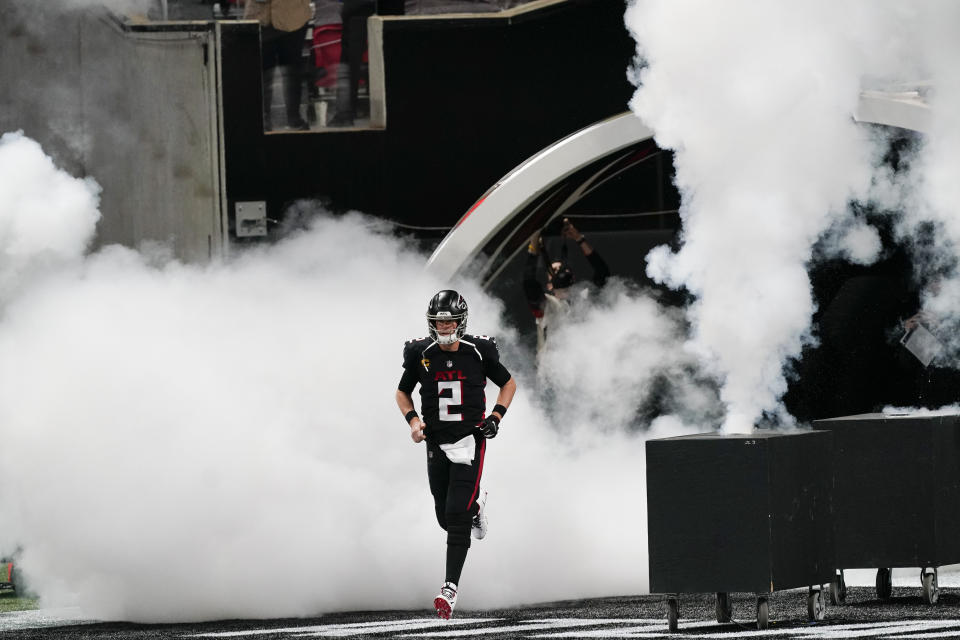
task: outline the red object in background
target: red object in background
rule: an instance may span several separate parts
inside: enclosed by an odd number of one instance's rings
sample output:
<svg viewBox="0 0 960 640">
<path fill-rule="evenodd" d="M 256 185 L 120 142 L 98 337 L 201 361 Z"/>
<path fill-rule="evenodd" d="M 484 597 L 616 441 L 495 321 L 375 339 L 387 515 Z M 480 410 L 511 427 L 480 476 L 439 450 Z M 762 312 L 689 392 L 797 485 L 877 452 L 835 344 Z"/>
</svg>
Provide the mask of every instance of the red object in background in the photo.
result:
<svg viewBox="0 0 960 640">
<path fill-rule="evenodd" d="M 342 25 L 337 23 L 314 26 L 313 32 L 313 50 L 315 67 L 324 69 L 327 73 L 316 80 L 316 86 L 329 88 L 335 86 L 337 74 L 337 66 L 340 61 L 341 51 Z"/>
<path fill-rule="evenodd" d="M 337 65 L 341 62 L 342 23 L 331 23 L 322 25 L 316 25 L 313 29 L 313 44 L 312 48 L 315 66 L 323 69 L 327 72 L 315 81 L 318 87 L 331 88 L 335 85 L 337 76 Z M 368 52 L 364 51 L 362 59 L 364 63 L 368 63 Z"/>
</svg>

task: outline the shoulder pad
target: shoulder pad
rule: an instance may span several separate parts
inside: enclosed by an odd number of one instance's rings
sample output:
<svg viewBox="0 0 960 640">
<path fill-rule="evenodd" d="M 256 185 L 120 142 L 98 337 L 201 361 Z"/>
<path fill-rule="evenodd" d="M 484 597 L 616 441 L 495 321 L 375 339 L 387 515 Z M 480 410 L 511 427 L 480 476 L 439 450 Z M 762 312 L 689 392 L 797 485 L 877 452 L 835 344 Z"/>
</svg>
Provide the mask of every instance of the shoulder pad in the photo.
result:
<svg viewBox="0 0 960 640">
<path fill-rule="evenodd" d="M 475 345 L 477 352 L 483 360 L 491 359 L 499 359 L 499 352 L 495 338 L 488 336 L 478 336 L 470 335 L 464 337 L 465 340 Z"/>
<path fill-rule="evenodd" d="M 424 352 L 433 341 L 426 338 L 418 338 L 405 341 L 403 348 L 403 365 L 408 368 L 416 368 L 418 363 L 421 361 Z"/>
<path fill-rule="evenodd" d="M 425 351 L 433 341 L 428 338 L 417 338 L 405 341 L 403 348 L 404 359 L 419 359 L 421 353 Z"/>
</svg>

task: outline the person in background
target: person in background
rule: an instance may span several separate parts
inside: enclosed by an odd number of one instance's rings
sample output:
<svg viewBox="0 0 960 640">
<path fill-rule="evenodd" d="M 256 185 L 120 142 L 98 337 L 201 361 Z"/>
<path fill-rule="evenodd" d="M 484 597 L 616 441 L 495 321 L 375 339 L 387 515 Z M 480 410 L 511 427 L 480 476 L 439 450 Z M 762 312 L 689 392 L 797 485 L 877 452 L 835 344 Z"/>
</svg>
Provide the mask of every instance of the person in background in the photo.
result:
<svg viewBox="0 0 960 640">
<path fill-rule="evenodd" d="M 951 334 L 950 325 L 955 326 L 955 322 L 921 309 L 903 321 L 902 326 L 905 333 L 899 342 L 902 348 L 899 352 L 901 364 L 904 360 L 909 361 L 913 382 L 913 392 L 910 404 L 933 409 L 949 405 L 960 403 L 960 375 L 949 347 L 949 340 L 944 338 Z M 914 331 L 926 333 L 923 349 L 915 353 L 909 348 L 907 340 Z M 939 295 L 943 286 L 942 279 L 938 277 L 928 285 L 929 292 L 935 295 Z M 919 360 L 922 354 L 931 359 L 927 362 Z M 905 351 L 910 353 L 912 357 L 904 357 Z"/>
<path fill-rule="evenodd" d="M 445 580 L 433 603 L 439 617 L 449 620 L 456 603 L 461 574 L 472 538 L 482 539 L 487 534 L 487 519 L 484 511 L 487 493 L 481 486 L 487 439 L 494 438 L 516 391 L 516 382 L 499 359 L 498 347 L 492 337 L 466 335 L 468 308 L 463 296 L 452 290 L 442 290 L 430 300 L 426 315 L 429 337 L 406 341 L 403 350 L 403 374 L 396 392 L 396 402 L 408 425 L 414 443 L 426 442 L 428 478 L 438 523 L 447 533 L 446 569 Z M 488 378 L 500 387 L 494 408 L 487 414 L 484 388 Z M 419 383 L 420 388 L 422 419 L 415 411 L 411 394 Z"/>
<path fill-rule="evenodd" d="M 406 12 L 404 0 L 343 0 L 341 15 L 342 28 L 340 64 L 337 69 L 337 81 L 335 111 L 327 125 L 331 127 L 346 127 L 353 126 L 358 113 L 358 97 L 360 80 L 367 80 L 369 89 L 369 75 L 366 71 L 362 62 L 363 56 L 368 47 L 367 20 L 371 15 L 402 15 Z"/>
<path fill-rule="evenodd" d="M 547 268 L 546 286 L 542 285 L 537 278 L 537 267 L 540 255 L 544 253 L 543 242 L 539 232 L 533 235 L 528 245 L 528 252 L 523 279 L 524 292 L 530 309 L 536 321 L 537 329 L 537 353 L 540 354 L 545 346 L 549 330 L 568 310 L 570 290 L 576 279 L 572 270 L 565 260 L 548 261 Z M 603 287 L 610 274 L 609 268 L 601 256 L 587 241 L 585 237 L 568 219 L 564 218 L 561 232 L 564 237 L 573 241 L 578 245 L 594 271 L 591 279 L 597 287 Z"/>
<path fill-rule="evenodd" d="M 309 126 L 300 113 L 301 95 L 303 89 L 302 54 L 308 23 L 313 15 L 309 0 L 246 0 L 244 18 L 259 21 L 261 25 L 261 53 L 263 81 L 264 130 L 272 130 L 272 70 L 279 68 L 283 74 L 284 97 L 287 123 L 288 127 L 295 130 L 308 130 Z"/>
</svg>

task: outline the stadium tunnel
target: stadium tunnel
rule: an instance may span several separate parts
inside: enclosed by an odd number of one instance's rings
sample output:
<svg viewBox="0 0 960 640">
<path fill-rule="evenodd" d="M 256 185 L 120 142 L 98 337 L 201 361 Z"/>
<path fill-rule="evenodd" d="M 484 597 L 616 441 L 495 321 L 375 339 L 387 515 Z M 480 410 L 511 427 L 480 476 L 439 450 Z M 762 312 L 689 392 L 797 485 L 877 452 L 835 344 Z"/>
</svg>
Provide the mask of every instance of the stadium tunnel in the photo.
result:
<svg viewBox="0 0 960 640">
<path fill-rule="evenodd" d="M 528 315 L 520 286 L 526 244 L 532 233 L 542 229 L 550 253 L 560 252 L 559 228 L 562 218 L 570 218 L 608 262 L 613 273 L 646 282 L 642 257 L 650 248 L 673 239 L 679 226 L 679 195 L 673 185 L 672 153 L 657 148 L 650 129 L 631 113 L 625 113 L 604 120 L 569 135 L 526 160 L 497 182 L 469 209 L 431 255 L 426 269 L 437 274 L 470 273 L 478 276 L 484 287 L 506 302 L 508 313 L 519 327 Z M 567 258 L 576 273 L 585 273 L 589 267 L 579 251 L 572 251 Z"/>
<path fill-rule="evenodd" d="M 652 286 L 645 272 L 645 256 L 652 247 L 678 239 L 680 197 L 673 183 L 672 154 L 656 146 L 651 129 L 632 113 L 622 113 L 577 131 L 531 156 L 490 187 L 468 210 L 432 253 L 425 268 L 438 276 L 455 274 L 476 276 L 484 288 L 504 302 L 508 319 L 524 333 L 532 332 L 533 323 L 527 311 L 521 285 L 525 248 L 532 233 L 541 229 L 553 256 L 563 241 L 559 233 L 562 218 L 570 218 L 609 263 L 613 274 Z M 795 385 L 787 395 L 788 406 L 802 419 L 869 411 L 879 402 L 910 399 L 897 391 L 912 388 L 908 381 L 918 375 L 875 344 L 884 341 L 894 319 L 917 300 L 907 265 L 902 260 L 865 269 L 834 263 L 811 275 L 820 311 L 814 321 L 822 324 L 822 346 L 805 354 L 798 371 L 810 377 L 811 384 Z M 852 117 L 864 126 L 895 127 L 892 139 L 912 139 L 929 131 L 930 112 L 924 83 L 863 91 Z M 588 273 L 588 265 L 578 250 L 567 255 L 575 273 Z M 900 371 L 878 383 L 880 374 Z M 836 349 L 833 343 L 846 343 L 849 349 Z M 823 401 L 825 394 L 837 399 L 828 404 Z"/>
</svg>

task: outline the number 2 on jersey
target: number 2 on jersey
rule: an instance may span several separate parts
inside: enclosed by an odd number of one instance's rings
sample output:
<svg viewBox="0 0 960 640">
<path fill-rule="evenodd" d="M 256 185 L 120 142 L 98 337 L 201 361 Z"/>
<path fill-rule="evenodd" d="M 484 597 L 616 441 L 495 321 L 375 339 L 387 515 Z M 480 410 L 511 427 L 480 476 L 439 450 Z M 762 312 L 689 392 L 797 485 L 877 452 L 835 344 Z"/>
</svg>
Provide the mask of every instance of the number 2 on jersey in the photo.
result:
<svg viewBox="0 0 960 640">
<path fill-rule="evenodd" d="M 462 403 L 462 382 L 458 381 L 448 381 L 446 382 L 438 382 L 439 419 L 442 421 L 462 421 L 462 415 L 457 413 L 450 413 L 450 407 L 459 407 Z M 445 390 L 450 390 L 450 396 L 445 398 L 443 394 Z"/>
</svg>

